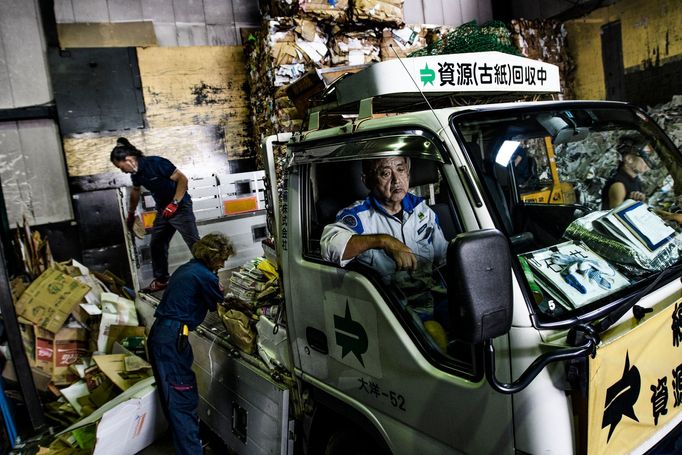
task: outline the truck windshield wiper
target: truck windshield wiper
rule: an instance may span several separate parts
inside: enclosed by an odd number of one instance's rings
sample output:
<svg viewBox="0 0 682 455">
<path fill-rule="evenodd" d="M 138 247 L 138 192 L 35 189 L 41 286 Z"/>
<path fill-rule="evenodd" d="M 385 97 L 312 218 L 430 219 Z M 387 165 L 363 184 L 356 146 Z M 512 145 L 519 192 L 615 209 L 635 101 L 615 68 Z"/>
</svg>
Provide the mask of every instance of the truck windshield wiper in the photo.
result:
<svg viewBox="0 0 682 455">
<path fill-rule="evenodd" d="M 641 298 L 646 295 L 658 286 L 659 283 L 670 276 L 680 272 L 682 269 L 682 264 L 678 264 L 665 270 L 658 275 L 655 280 L 650 283 L 643 289 L 638 292 L 633 296 L 626 300 L 601 320 L 591 325 L 598 333 L 602 333 L 610 327 L 638 303 Z"/>
</svg>

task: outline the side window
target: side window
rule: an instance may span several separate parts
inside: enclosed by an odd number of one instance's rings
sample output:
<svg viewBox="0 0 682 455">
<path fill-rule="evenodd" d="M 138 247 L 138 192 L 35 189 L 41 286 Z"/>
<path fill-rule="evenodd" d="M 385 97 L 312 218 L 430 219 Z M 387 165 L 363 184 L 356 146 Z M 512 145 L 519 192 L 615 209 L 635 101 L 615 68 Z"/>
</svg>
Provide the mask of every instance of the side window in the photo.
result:
<svg viewBox="0 0 682 455">
<path fill-rule="evenodd" d="M 403 156 L 378 160 L 317 163 L 308 165 L 307 192 L 308 241 L 306 253 L 308 257 L 327 261 L 339 267 L 350 268 L 365 275 L 373 281 L 386 297 L 386 301 L 416 340 L 429 354 L 457 367 L 459 373 L 473 376 L 474 365 L 473 347 L 459 345 L 449 331 L 448 299 L 445 275 L 448 242 L 461 230 L 448 187 L 443 180 L 439 162 L 417 159 L 406 160 Z M 384 234 L 392 239 L 385 248 L 371 247 L 361 250 L 350 262 L 341 259 L 344 252 L 339 250 L 338 243 L 350 249 L 349 243 L 335 241 L 342 237 Z"/>
<path fill-rule="evenodd" d="M 369 191 L 362 182 L 361 161 L 345 161 L 347 162 L 315 163 L 308 165 L 307 170 L 306 214 L 308 226 L 308 238 L 306 243 L 307 249 L 305 253 L 313 257 L 320 257 L 320 240 L 323 230 L 326 225 L 335 221 L 338 211 L 358 200 L 364 199 L 368 195 Z"/>
</svg>

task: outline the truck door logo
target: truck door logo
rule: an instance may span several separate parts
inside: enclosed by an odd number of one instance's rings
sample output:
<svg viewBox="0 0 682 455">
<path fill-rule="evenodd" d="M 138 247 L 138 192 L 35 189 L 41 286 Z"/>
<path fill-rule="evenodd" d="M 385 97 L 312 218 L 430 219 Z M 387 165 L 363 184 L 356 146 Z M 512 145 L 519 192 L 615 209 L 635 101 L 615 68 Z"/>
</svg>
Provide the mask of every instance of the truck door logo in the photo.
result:
<svg viewBox="0 0 682 455">
<path fill-rule="evenodd" d="M 347 354 L 352 352 L 361 365 L 365 367 L 362 355 L 367 352 L 368 346 L 368 336 L 363 326 L 352 318 L 348 302 L 346 300 L 345 313 L 344 317 L 334 314 L 333 318 L 336 337 L 336 342 L 342 349 L 341 357 L 344 358 Z"/>
<path fill-rule="evenodd" d="M 607 389 L 602 424 L 602 428 L 610 425 L 607 442 L 623 416 L 626 416 L 638 422 L 639 422 L 634 410 L 634 406 L 638 398 L 641 387 L 641 379 L 639 370 L 634 366 L 630 368 L 628 352 L 626 354 L 625 365 L 622 377 Z"/>
</svg>

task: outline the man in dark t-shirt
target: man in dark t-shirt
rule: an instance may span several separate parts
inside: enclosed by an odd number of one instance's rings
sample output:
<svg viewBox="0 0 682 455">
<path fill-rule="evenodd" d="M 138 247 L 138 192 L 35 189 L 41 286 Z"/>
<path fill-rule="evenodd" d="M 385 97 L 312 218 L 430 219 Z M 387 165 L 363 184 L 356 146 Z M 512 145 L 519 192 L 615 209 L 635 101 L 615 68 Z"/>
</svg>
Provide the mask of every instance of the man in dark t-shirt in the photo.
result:
<svg viewBox="0 0 682 455">
<path fill-rule="evenodd" d="M 124 172 L 131 174 L 132 186 L 126 223 L 131 230 L 135 219 L 135 213 L 140 197 L 142 185 L 150 191 L 155 202 L 157 212 L 151 232 L 150 245 L 154 280 L 141 292 L 154 292 L 162 290 L 167 286 L 169 276 L 168 263 L 168 252 L 170 241 L 177 230 L 189 248 L 198 240 L 199 236 L 190 196 L 187 191 L 188 179 L 172 162 L 160 156 L 145 156 L 124 138 L 119 138 L 111 154 L 111 162 Z"/>
<path fill-rule="evenodd" d="M 621 138 L 617 147 L 618 150 L 622 156 L 622 160 L 618 168 L 614 173 L 607 181 L 602 190 L 602 209 L 611 209 L 618 206 L 627 199 L 632 199 L 638 201 L 643 201 L 647 198 L 644 192 L 643 184 L 639 176 L 653 167 L 653 165 L 650 154 L 651 150 L 649 146 L 638 137 L 629 135 Z"/>
</svg>

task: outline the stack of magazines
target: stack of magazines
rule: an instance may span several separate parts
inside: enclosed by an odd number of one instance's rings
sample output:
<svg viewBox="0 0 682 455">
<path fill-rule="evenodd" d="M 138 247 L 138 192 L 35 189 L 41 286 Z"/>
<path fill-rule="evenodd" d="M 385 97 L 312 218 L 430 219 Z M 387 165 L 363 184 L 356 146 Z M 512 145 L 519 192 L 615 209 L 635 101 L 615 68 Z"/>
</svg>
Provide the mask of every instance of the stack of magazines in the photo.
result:
<svg viewBox="0 0 682 455">
<path fill-rule="evenodd" d="M 538 285 L 558 303 L 569 310 L 578 308 L 600 299 L 625 287 L 629 284 L 628 280 L 605 260 L 587 247 L 584 243 L 577 241 L 568 241 L 557 245 L 521 255 L 530 267 Z"/>
<path fill-rule="evenodd" d="M 595 228 L 634 249 L 652 261 L 661 248 L 665 247 L 673 238 L 675 234 L 674 229 L 667 225 L 661 218 L 651 211 L 645 203 L 629 199 L 592 222 Z"/>
</svg>

